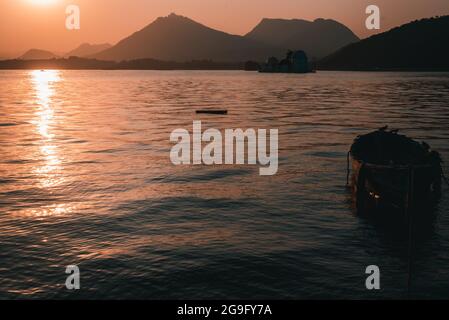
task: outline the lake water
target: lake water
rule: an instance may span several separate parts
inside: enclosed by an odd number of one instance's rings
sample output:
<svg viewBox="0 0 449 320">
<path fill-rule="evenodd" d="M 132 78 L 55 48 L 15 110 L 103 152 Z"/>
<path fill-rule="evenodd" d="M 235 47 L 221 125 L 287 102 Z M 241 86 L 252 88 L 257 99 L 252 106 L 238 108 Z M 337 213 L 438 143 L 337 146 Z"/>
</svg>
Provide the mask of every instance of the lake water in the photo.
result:
<svg viewBox="0 0 449 320">
<path fill-rule="evenodd" d="M 346 188 L 346 154 L 354 136 L 388 124 L 417 139 L 425 140 L 445 158 L 444 170 L 449 174 L 449 74 L 320 72 L 306 75 L 276 75 L 231 71 L 220 72 L 210 71 L 0 71 L 0 298 L 275 298 L 305 299 L 310 298 L 449 298 L 449 198 L 446 189 L 436 209 L 437 218 L 415 243 L 411 290 L 407 293 L 407 240 L 400 231 L 382 226 L 356 215 Z M 276 176 L 259 176 L 258 166 L 174 166 L 170 161 L 170 132 L 178 127 L 191 130 L 194 119 L 202 119 L 204 128 L 279 128 L 279 170 Z M 365 268 L 373 263 L 381 269 L 381 291 L 368 291 L 365 287 Z M 81 271 L 81 290 L 74 292 L 65 289 L 66 265 L 78 265 Z M 228 109 L 228 116 L 196 115 L 195 109 L 212 108 Z"/>
</svg>

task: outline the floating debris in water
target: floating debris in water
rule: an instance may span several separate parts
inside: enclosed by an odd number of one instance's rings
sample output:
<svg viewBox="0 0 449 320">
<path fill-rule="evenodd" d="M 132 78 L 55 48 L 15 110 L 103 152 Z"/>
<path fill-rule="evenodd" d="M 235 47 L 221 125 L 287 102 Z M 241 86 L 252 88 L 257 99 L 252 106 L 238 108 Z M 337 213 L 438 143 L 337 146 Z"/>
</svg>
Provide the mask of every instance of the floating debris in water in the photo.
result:
<svg viewBox="0 0 449 320">
<path fill-rule="evenodd" d="M 199 114 L 210 114 L 223 115 L 228 114 L 228 111 L 226 110 L 209 110 L 205 109 L 207 110 L 197 110 L 196 113 Z"/>
</svg>

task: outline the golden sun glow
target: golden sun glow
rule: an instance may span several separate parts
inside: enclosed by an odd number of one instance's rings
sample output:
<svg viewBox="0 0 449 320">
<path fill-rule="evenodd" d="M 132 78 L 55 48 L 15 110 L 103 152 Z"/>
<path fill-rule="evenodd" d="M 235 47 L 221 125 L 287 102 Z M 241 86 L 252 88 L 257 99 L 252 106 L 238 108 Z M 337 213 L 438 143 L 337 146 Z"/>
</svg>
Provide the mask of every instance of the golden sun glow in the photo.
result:
<svg viewBox="0 0 449 320">
<path fill-rule="evenodd" d="M 37 5 L 49 5 L 54 4 L 59 0 L 27 0 L 30 4 Z"/>
</svg>

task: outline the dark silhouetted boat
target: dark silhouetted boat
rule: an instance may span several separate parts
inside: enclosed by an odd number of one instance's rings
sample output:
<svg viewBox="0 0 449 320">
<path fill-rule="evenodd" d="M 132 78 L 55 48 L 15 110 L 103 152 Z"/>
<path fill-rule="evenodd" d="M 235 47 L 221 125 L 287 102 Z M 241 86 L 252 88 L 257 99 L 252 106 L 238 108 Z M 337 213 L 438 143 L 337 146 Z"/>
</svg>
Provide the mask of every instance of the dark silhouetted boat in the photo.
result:
<svg viewBox="0 0 449 320">
<path fill-rule="evenodd" d="M 400 135 L 397 130 L 389 131 L 387 126 L 373 132 L 357 137 L 351 147 L 348 157 L 348 181 L 349 179 L 349 160 L 352 159 L 352 187 L 358 210 L 364 210 L 368 208 L 380 208 L 408 209 L 426 204 L 441 193 L 441 181 L 443 174 L 441 166 L 441 158 L 438 152 L 432 151 L 429 145 L 424 142 L 420 143 L 404 135 Z"/>
</svg>

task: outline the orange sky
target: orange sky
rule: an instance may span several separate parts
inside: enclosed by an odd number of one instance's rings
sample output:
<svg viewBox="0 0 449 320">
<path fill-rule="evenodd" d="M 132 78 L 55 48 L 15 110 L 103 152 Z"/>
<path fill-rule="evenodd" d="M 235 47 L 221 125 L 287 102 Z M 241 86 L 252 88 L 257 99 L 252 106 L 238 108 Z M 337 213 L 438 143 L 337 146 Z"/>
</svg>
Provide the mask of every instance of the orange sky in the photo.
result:
<svg viewBox="0 0 449 320">
<path fill-rule="evenodd" d="M 108 42 L 112 44 L 147 25 L 159 16 L 165 16 L 172 12 L 186 16 L 211 27 L 234 34 L 246 34 L 264 17 L 279 18 L 300 18 L 310 20 L 320 17 L 335 19 L 345 24 L 361 37 L 369 36 L 374 32 L 366 30 L 364 26 L 366 5 L 377 4 L 382 10 L 382 32 L 392 27 L 418 18 L 449 14 L 449 0 L 52 0 L 53 4 L 36 4 L 37 2 L 50 0 L 0 0 L 0 56 L 20 54 L 31 48 L 45 49 L 60 53 L 70 50 L 83 42 L 100 43 Z M 69 31 L 65 29 L 65 7 L 69 4 L 79 4 L 81 11 L 81 31 Z"/>
</svg>

